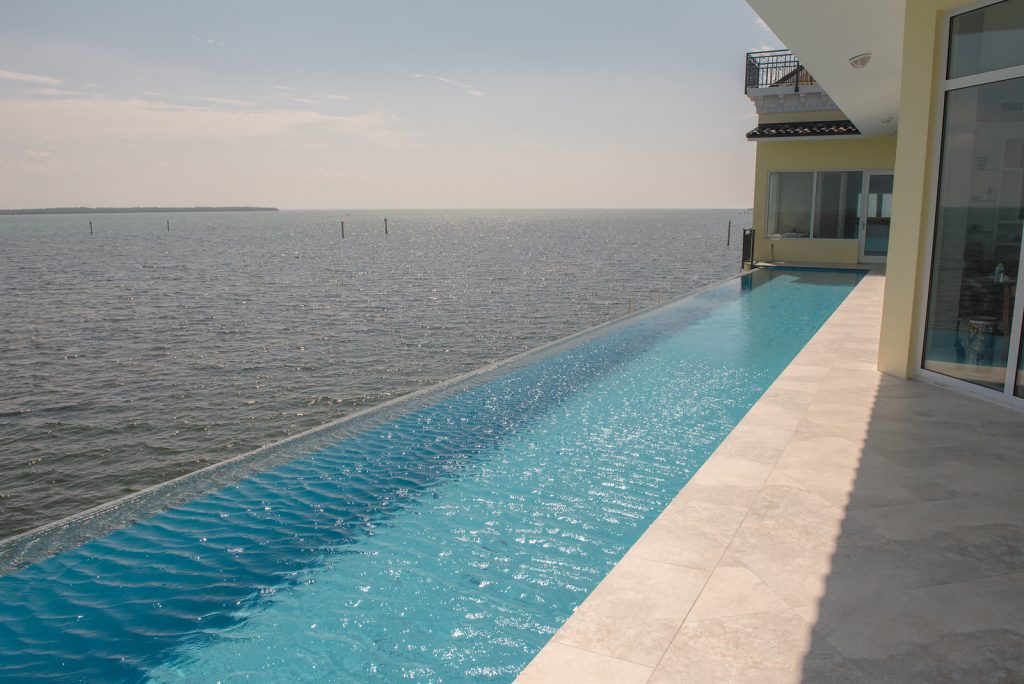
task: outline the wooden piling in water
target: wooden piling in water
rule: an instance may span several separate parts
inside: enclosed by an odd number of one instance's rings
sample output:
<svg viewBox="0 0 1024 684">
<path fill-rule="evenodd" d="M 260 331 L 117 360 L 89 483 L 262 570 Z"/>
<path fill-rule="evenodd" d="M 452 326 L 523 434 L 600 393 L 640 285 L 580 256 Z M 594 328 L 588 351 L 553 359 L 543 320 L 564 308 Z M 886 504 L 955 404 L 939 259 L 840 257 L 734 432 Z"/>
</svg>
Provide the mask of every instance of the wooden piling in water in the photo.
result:
<svg viewBox="0 0 1024 684">
<path fill-rule="evenodd" d="M 343 219 L 340 223 L 341 227 L 341 238 L 344 239 L 345 237 L 345 222 Z"/>
<path fill-rule="evenodd" d="M 171 231 L 170 230 L 170 223 L 168 219 L 166 223 L 167 232 Z"/>
<path fill-rule="evenodd" d="M 727 247 L 730 246 L 731 238 L 731 221 L 730 219 L 728 223 L 727 236 Z"/>
<path fill-rule="evenodd" d="M 93 223 L 90 221 L 89 223 L 90 235 L 93 235 Z"/>
<path fill-rule="evenodd" d="M 388 219 L 386 218 L 384 218 L 384 225 L 385 235 L 389 234 L 388 233 Z"/>
</svg>

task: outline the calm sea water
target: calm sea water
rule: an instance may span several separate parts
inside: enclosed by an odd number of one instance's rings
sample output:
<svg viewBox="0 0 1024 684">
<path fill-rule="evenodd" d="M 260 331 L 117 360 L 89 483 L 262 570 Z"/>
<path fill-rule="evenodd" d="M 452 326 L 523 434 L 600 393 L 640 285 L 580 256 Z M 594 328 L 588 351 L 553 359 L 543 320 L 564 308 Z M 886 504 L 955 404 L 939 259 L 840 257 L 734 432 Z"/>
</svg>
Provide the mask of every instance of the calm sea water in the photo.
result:
<svg viewBox="0 0 1024 684">
<path fill-rule="evenodd" d="M 0 537 L 14 534 L 259 446 L 623 314 L 684 293 L 737 272 L 739 263 L 739 228 L 749 227 L 750 214 L 729 210 L 537 211 L 436 211 L 147 214 L 0 217 Z M 725 247 L 726 223 L 733 220 L 733 246 Z M 389 217 L 389 235 L 383 235 L 383 217 Z"/>
</svg>

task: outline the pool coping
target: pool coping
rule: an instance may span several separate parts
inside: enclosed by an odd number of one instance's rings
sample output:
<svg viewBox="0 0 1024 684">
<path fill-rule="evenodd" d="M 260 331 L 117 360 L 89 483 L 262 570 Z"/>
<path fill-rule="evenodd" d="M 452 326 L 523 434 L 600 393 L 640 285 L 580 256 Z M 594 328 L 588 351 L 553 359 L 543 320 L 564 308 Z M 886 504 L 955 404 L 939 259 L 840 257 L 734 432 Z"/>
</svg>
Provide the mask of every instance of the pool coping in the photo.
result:
<svg viewBox="0 0 1024 684">
<path fill-rule="evenodd" d="M 775 681 L 801 681 L 802 658 L 811 629 L 806 616 L 813 607 L 813 601 L 794 606 L 730 553 L 737 537 L 764 495 L 779 461 L 819 392 L 836 390 L 822 382 L 836 369 L 851 369 L 874 376 L 885 277 L 872 268 L 693 477 L 515 680 L 519 684 L 552 683 L 570 681 L 605 682 L 691 681 L 725 681 L 714 667 L 678 670 L 678 651 L 688 652 L 688 661 L 702 663 L 686 633 L 686 626 L 715 618 L 778 613 L 788 629 L 776 650 L 785 654 L 784 674 L 769 668 L 777 663 L 751 664 L 741 652 L 723 653 L 717 644 L 697 645 L 698 653 L 713 650 L 706 657 L 732 660 L 749 665 L 742 677 L 738 670 L 726 680 Z M 826 568 L 834 546 L 820 546 Z M 792 524 L 783 514 L 777 524 Z"/>
</svg>

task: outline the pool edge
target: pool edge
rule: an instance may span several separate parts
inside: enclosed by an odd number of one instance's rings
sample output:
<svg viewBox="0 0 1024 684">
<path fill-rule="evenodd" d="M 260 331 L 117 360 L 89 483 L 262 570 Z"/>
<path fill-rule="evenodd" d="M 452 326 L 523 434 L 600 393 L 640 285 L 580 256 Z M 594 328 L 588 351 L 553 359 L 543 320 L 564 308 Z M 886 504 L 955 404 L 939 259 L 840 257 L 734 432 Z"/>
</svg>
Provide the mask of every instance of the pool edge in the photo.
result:
<svg viewBox="0 0 1024 684">
<path fill-rule="evenodd" d="M 666 673 L 659 667 L 715 574 L 727 559 L 727 552 L 805 414 L 808 403 L 796 411 L 777 405 L 781 395 L 805 392 L 793 369 L 818 366 L 806 363 L 810 356 L 833 353 L 819 350 L 835 329 L 836 322 L 858 310 L 871 312 L 873 325 L 880 325 L 880 301 L 886 277 L 874 268 L 866 274 L 701 467 L 516 678 L 516 684 L 555 683 L 569 681 L 583 673 L 615 677 L 613 681 L 645 683 L 656 672 Z M 793 610 L 768 588 L 765 610 Z M 822 365 L 822 378 L 833 366 Z M 779 602 L 768 608 L 771 597 Z M 709 520 L 709 510 L 718 515 Z"/>
</svg>

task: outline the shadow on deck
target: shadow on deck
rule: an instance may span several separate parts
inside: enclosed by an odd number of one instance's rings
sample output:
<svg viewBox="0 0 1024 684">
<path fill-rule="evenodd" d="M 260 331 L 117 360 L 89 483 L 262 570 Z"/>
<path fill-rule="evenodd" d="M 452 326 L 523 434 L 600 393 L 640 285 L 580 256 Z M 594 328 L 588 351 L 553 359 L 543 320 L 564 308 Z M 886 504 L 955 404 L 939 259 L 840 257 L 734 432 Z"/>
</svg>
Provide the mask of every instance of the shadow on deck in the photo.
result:
<svg viewBox="0 0 1024 684">
<path fill-rule="evenodd" d="M 821 600 L 806 609 L 805 615 L 814 626 L 803 666 L 803 681 L 976 682 L 1023 682 L 1024 674 L 1024 416 L 1016 412 L 931 385 L 883 376 L 867 377 L 864 384 L 849 391 L 874 393 L 873 402 L 850 401 L 851 420 L 866 425 L 861 445 L 841 423 L 834 427 L 834 454 L 850 448 L 859 452 L 859 463 L 844 474 L 842 457 L 835 460 L 833 497 L 848 498 Z"/>
</svg>

